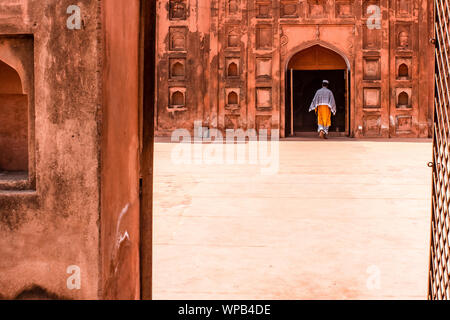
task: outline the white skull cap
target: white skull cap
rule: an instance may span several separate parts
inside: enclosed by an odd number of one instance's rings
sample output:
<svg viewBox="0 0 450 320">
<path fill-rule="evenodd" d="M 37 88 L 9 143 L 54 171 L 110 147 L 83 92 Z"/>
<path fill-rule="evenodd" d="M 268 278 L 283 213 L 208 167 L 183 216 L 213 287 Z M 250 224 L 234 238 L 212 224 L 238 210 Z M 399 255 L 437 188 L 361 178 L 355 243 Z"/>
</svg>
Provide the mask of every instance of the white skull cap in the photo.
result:
<svg viewBox="0 0 450 320">
<path fill-rule="evenodd" d="M 324 85 L 325 84 L 329 84 L 329 81 L 327 80 L 323 80 Z"/>
</svg>

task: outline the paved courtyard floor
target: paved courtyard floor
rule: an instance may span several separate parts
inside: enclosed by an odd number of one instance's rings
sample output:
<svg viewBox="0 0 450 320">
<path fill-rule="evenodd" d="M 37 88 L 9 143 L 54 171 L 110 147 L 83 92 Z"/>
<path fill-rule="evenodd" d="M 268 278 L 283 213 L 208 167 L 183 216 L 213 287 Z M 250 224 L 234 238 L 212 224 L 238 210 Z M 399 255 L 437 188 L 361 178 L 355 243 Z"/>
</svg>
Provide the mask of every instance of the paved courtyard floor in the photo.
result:
<svg viewBox="0 0 450 320">
<path fill-rule="evenodd" d="M 172 151 L 178 144 L 159 142 L 155 143 L 154 196 L 154 299 L 426 299 L 431 195 L 431 169 L 426 166 L 432 157 L 431 140 L 381 140 L 361 141 L 349 139 L 332 139 L 327 141 L 304 139 L 281 141 L 279 145 L 279 171 L 274 174 L 262 174 L 261 166 L 248 164 L 180 164 L 172 160 Z"/>
</svg>

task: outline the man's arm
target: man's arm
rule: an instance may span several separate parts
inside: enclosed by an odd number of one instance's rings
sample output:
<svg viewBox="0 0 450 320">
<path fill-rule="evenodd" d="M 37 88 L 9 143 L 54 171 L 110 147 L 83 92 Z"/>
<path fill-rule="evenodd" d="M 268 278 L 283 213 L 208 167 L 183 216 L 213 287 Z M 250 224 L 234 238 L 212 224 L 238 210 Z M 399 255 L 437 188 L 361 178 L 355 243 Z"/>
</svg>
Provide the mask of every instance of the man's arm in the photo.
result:
<svg viewBox="0 0 450 320">
<path fill-rule="evenodd" d="M 336 113 L 336 109 L 337 109 L 335 100 L 334 95 L 331 91 L 331 103 L 334 111 L 333 112 L 335 116 Z"/>
<path fill-rule="evenodd" d="M 315 106 L 317 96 L 318 94 L 318 93 L 317 91 L 310 106 L 309 111 L 310 112 L 316 109 L 316 104 Z"/>
</svg>

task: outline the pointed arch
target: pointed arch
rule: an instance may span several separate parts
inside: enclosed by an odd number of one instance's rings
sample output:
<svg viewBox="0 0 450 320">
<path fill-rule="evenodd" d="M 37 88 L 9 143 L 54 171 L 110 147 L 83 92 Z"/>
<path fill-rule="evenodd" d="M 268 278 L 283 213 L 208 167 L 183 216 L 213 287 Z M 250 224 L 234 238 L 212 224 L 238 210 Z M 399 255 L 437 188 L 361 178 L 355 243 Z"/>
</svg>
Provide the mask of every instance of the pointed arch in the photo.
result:
<svg viewBox="0 0 450 320">
<path fill-rule="evenodd" d="M 306 42 L 294 47 L 295 48 L 291 49 L 287 55 L 285 65 L 285 70 L 288 70 L 289 64 L 294 56 L 299 53 L 315 46 L 318 46 L 322 48 L 327 49 L 337 54 L 344 60 L 346 67 L 346 69 L 351 70 L 351 65 L 350 61 L 346 55 L 338 48 L 331 44 L 324 41 L 318 40 L 314 41 L 312 41 Z"/>
</svg>

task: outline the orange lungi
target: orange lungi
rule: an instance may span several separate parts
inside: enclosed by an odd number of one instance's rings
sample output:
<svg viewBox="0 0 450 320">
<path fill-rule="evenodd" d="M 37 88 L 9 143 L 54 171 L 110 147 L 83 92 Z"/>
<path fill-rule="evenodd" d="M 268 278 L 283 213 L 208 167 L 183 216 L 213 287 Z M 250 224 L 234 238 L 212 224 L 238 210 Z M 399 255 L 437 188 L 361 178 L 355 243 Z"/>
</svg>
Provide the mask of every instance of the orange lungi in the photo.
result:
<svg viewBox="0 0 450 320">
<path fill-rule="evenodd" d="M 318 122 L 319 128 L 327 128 L 331 126 L 331 111 L 328 105 L 321 105 L 316 108 L 316 113 L 318 118 Z"/>
</svg>

